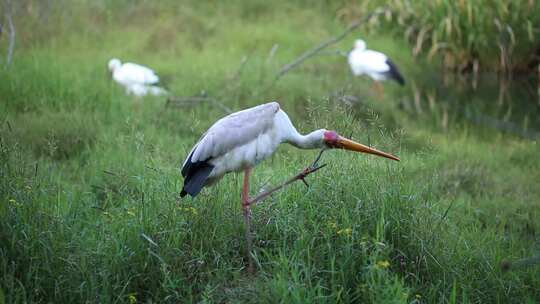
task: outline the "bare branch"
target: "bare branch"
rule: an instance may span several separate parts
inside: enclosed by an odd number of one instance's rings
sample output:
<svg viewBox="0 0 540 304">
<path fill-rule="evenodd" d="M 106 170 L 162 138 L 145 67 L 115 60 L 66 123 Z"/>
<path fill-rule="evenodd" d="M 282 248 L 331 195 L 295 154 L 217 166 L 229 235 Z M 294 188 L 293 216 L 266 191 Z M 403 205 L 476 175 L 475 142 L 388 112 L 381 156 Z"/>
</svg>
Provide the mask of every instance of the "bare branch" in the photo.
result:
<svg viewBox="0 0 540 304">
<path fill-rule="evenodd" d="M 331 38 L 309 50 L 305 52 L 301 55 L 291 62 L 282 66 L 275 78 L 278 79 L 288 72 L 290 70 L 296 67 L 309 58 L 315 55 L 325 48 L 338 42 L 345 38 L 348 34 L 357 28 L 364 23 L 368 22 L 372 17 L 379 15 L 387 11 L 380 8 L 374 11 L 363 18 L 356 21 L 349 26 L 344 32 L 337 36 Z"/>
<path fill-rule="evenodd" d="M 328 51 L 321 51 L 314 55 L 321 56 L 335 56 L 337 55 L 345 57 L 349 56 L 347 51 L 337 50 L 332 50 Z"/>
<path fill-rule="evenodd" d="M 5 0 L 4 2 L 5 18 L 6 18 L 9 32 L 9 40 L 8 49 L 7 53 L 6 58 L 5 68 L 8 68 L 12 61 L 13 52 L 15 44 L 15 28 L 13 23 L 12 14 L 13 14 L 12 9 L 12 4 L 11 0 Z"/>
<path fill-rule="evenodd" d="M 306 168 L 285 182 L 269 190 L 259 194 L 255 197 L 249 200 L 249 205 L 256 204 L 261 201 L 275 192 L 280 190 L 290 184 L 296 181 L 300 180 L 304 182 L 308 186 L 309 186 L 305 180 L 306 177 L 311 174 L 326 166 L 326 164 L 313 168 L 311 167 Z"/>
<path fill-rule="evenodd" d="M 322 155 L 325 150 L 321 150 L 317 157 L 311 165 L 304 169 L 300 172 L 283 183 L 267 191 L 263 192 L 252 198 L 248 200 L 248 205 L 252 205 L 256 204 L 261 201 L 275 192 L 280 190 L 290 184 L 298 180 L 302 181 L 305 185 L 309 187 L 309 186 L 305 180 L 306 177 L 311 174 L 326 166 L 325 164 L 318 166 L 318 162 L 321 158 Z"/>
</svg>

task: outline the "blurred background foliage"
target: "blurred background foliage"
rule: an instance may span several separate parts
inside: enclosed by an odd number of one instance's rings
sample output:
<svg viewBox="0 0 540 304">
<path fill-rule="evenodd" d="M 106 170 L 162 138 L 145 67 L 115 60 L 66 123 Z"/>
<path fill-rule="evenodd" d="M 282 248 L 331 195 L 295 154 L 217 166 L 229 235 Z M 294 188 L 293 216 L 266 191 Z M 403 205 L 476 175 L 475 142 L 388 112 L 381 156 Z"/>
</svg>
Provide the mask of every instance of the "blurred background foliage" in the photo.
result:
<svg viewBox="0 0 540 304">
<path fill-rule="evenodd" d="M 385 13 L 370 20 L 365 29 L 370 32 L 392 32 L 398 38 L 402 38 L 409 42 L 413 56 L 422 55 L 431 60 L 436 56 L 442 60 L 444 68 L 460 71 L 471 71 L 476 63 L 484 71 L 510 71 L 519 72 L 536 71 L 540 62 L 540 14 L 540 2 L 535 0 L 480 0 L 474 1 L 422 0 L 418 1 L 398 0 L 382 1 L 374 0 L 319 1 L 312 3 L 305 1 L 295 1 L 286 5 L 298 7 L 309 5 L 311 9 L 334 12 L 335 18 L 347 24 L 379 8 L 386 9 Z M 22 34 L 18 38 L 23 46 L 29 45 L 53 39 L 75 29 L 90 33 L 111 22 L 143 26 L 148 25 L 153 16 L 164 18 L 164 13 L 179 17 L 177 21 L 178 29 L 189 21 L 189 30 L 195 36 L 204 37 L 210 29 L 203 16 L 197 16 L 197 12 L 235 16 L 239 18 L 257 18 L 272 10 L 270 3 L 258 0 L 246 2 L 237 0 L 227 4 L 212 2 L 180 1 L 177 6 L 173 1 L 166 0 L 157 2 L 141 0 L 129 1 L 120 0 L 116 1 L 102 0 L 95 1 L 77 0 L 72 1 L 60 0 L 21 0 L 11 1 L 17 25 Z M 230 8 L 241 6 L 240 10 Z M 70 10 L 63 9 L 69 4 Z"/>
</svg>

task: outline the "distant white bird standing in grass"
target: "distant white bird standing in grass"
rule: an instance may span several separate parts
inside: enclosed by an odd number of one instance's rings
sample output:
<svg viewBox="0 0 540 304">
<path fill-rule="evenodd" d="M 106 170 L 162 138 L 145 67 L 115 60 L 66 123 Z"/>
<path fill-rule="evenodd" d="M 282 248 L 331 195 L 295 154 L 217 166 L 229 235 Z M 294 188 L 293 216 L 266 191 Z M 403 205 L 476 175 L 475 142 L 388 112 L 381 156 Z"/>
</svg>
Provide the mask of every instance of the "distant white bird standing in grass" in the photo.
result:
<svg viewBox="0 0 540 304">
<path fill-rule="evenodd" d="M 139 97 L 145 96 L 149 94 L 155 96 L 167 94 L 166 90 L 158 86 L 159 78 L 152 69 L 141 65 L 129 62 L 122 64 L 120 60 L 115 57 L 108 62 L 108 68 L 114 80 L 125 88 L 127 94 L 130 94 Z"/>
<path fill-rule="evenodd" d="M 366 49 L 366 44 L 363 40 L 359 39 L 355 41 L 354 48 L 348 55 L 348 62 L 352 71 L 355 76 L 359 76 L 365 74 L 367 75 L 376 81 L 383 81 L 389 79 L 393 79 L 401 85 L 405 85 L 405 81 L 403 77 L 400 73 L 396 65 L 383 53 Z"/>
</svg>

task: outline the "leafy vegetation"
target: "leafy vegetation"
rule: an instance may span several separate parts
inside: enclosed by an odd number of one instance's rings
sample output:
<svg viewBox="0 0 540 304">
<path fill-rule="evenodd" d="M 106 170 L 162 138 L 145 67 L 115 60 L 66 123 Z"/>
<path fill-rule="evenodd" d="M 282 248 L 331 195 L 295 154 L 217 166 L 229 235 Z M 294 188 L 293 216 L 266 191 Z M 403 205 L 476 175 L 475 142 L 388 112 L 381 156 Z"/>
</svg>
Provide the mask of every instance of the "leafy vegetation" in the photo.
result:
<svg viewBox="0 0 540 304">
<path fill-rule="evenodd" d="M 0 90 L 0 295 L 4 294 L 6 303 L 39 302 L 172 302 L 264 302 L 302 303 L 327 302 L 415 303 L 498 302 L 534 303 L 540 301 L 540 267 L 534 266 L 501 270 L 500 263 L 538 255 L 540 219 L 540 156 L 538 142 L 479 127 L 454 116 L 443 129 L 436 104 L 429 120 L 406 108 L 415 104 L 413 92 L 386 83 L 384 98 L 373 95 L 369 80 L 351 78 L 343 57 L 317 56 L 273 83 L 278 67 L 322 40 L 343 30 L 331 4 L 254 2 L 244 3 L 153 1 L 78 1 L 70 4 L 70 11 L 56 3 L 42 16 L 34 1 L 20 1 L 19 11 L 27 11 L 29 17 L 16 23 L 19 39 L 11 68 L 4 70 Z M 337 151 L 326 152 L 323 159 L 329 166 L 309 177 L 310 188 L 296 183 L 254 208 L 254 253 L 258 269 L 254 277 L 245 274 L 245 248 L 239 199 L 241 177 L 232 174 L 194 199 L 178 200 L 182 182 L 178 168 L 192 145 L 213 121 L 225 114 L 210 102 L 182 108 L 166 107 L 164 98 L 133 99 L 110 81 L 104 67 L 111 56 L 152 66 L 167 80 L 174 95 L 195 96 L 203 91 L 235 110 L 277 99 L 301 131 L 327 127 L 401 156 L 400 163 Z M 283 145 L 275 155 L 254 169 L 254 190 L 283 181 L 312 161 L 318 151 L 302 151 Z M 342 41 L 336 48 L 349 49 L 356 35 L 366 37 L 370 44 L 393 57 L 409 78 L 426 69 L 410 57 L 406 42 L 387 36 L 359 31 Z"/>
<path fill-rule="evenodd" d="M 346 20 L 355 18 L 377 7 L 385 7 L 389 11 L 370 22 L 369 29 L 376 31 L 380 27 L 394 31 L 409 41 L 414 55 L 423 54 L 430 58 L 441 55 L 444 67 L 461 71 L 472 70 L 474 65 L 478 65 L 483 70 L 521 71 L 528 70 L 536 71 L 539 64 L 540 48 L 540 17 L 537 13 L 540 9 L 540 2 L 532 0 L 514 0 L 449 1 L 445 0 L 423 1 L 392 0 L 394 1 L 347 1 L 337 14 Z"/>
</svg>

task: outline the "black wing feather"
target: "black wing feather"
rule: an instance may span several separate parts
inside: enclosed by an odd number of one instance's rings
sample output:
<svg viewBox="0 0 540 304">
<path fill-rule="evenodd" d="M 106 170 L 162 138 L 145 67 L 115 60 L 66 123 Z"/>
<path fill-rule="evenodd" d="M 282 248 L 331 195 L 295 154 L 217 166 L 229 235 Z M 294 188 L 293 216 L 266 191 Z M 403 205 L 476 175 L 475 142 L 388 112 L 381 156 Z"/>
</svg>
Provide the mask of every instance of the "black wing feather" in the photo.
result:
<svg viewBox="0 0 540 304">
<path fill-rule="evenodd" d="M 191 159 L 193 154 L 194 148 L 188 159 L 184 165 L 181 171 L 182 175 L 184 178 L 184 185 L 180 196 L 183 197 L 189 193 L 193 198 L 199 193 L 204 186 L 208 177 L 214 168 L 215 167 L 206 160 L 202 161 L 192 162 Z"/>
<path fill-rule="evenodd" d="M 403 77 L 399 71 L 396 65 L 389 59 L 387 59 L 386 62 L 390 68 L 388 72 L 386 72 L 387 77 L 388 77 L 395 80 L 396 81 L 401 85 L 405 85 L 405 81 Z"/>
</svg>

